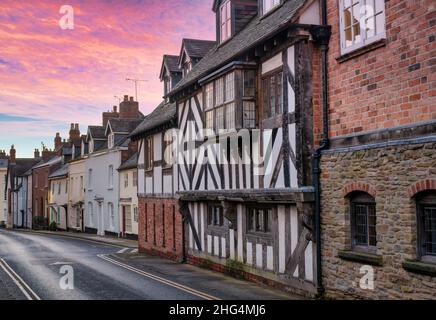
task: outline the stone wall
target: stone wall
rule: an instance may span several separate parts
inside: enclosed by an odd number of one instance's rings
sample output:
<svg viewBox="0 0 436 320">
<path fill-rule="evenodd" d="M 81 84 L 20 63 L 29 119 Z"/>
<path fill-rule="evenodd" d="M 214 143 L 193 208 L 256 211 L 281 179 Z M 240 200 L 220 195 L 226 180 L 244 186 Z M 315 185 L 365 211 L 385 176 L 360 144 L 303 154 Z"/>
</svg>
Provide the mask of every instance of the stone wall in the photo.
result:
<svg viewBox="0 0 436 320">
<path fill-rule="evenodd" d="M 171 198 L 139 197 L 139 251 L 145 253 L 156 255 L 179 261 L 183 260 L 183 235 L 182 216 L 179 211 L 178 200 Z"/>
<path fill-rule="evenodd" d="M 322 158 L 322 254 L 323 278 L 327 297 L 342 298 L 397 299 L 436 299 L 436 277 L 409 272 L 403 268 L 403 261 L 417 259 L 417 232 L 416 205 L 411 193 L 414 189 L 436 189 L 436 142 L 419 144 L 408 144 L 348 152 L 326 152 Z M 376 212 L 377 254 L 383 258 L 382 266 L 373 266 L 375 273 L 374 290 L 360 289 L 359 282 L 363 275 L 360 268 L 367 263 L 347 261 L 337 256 L 341 251 L 351 248 L 351 240 L 349 202 L 346 197 L 351 191 L 364 191 L 374 196 L 376 203 Z"/>
</svg>

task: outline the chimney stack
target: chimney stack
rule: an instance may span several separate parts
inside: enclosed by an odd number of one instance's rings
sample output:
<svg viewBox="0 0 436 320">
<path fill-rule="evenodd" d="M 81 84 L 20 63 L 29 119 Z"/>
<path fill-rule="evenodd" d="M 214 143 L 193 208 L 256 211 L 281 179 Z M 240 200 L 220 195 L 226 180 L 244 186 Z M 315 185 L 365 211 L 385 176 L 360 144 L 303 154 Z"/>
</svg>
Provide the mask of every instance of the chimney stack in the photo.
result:
<svg viewBox="0 0 436 320">
<path fill-rule="evenodd" d="M 34 158 L 40 158 L 40 154 L 39 149 L 35 149 L 34 152 Z"/>
<path fill-rule="evenodd" d="M 13 164 L 17 163 L 16 162 L 16 151 L 14 147 L 14 145 L 12 145 L 10 151 L 10 162 Z"/>
<path fill-rule="evenodd" d="M 102 119 L 103 127 L 106 127 L 107 124 L 110 119 L 119 118 L 119 114 L 116 106 L 113 106 L 113 111 L 109 111 L 105 112 L 102 113 Z"/>
<path fill-rule="evenodd" d="M 72 141 L 74 139 L 80 138 L 80 135 L 79 124 L 75 123 L 71 123 L 69 135 L 69 141 Z"/>
<path fill-rule="evenodd" d="M 62 139 L 60 135 L 60 133 L 56 133 L 56 136 L 54 140 L 54 146 L 55 150 L 59 148 L 62 144 Z"/>
<path fill-rule="evenodd" d="M 42 159 L 45 161 L 49 160 L 51 157 L 55 155 L 55 152 L 50 150 L 46 148 L 45 147 L 42 151 Z"/>
<path fill-rule="evenodd" d="M 139 103 L 135 101 L 133 97 L 132 98 L 131 96 L 129 100 L 129 96 L 125 95 L 124 97 L 124 101 L 120 103 L 119 118 L 122 119 L 140 119 L 139 107 Z"/>
</svg>

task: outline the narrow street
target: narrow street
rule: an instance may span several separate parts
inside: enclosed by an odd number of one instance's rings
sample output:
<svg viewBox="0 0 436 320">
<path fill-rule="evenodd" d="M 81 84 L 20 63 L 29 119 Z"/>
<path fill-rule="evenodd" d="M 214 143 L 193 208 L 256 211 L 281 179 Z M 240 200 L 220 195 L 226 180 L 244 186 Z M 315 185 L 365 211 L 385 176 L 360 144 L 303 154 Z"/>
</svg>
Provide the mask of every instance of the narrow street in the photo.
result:
<svg viewBox="0 0 436 320">
<path fill-rule="evenodd" d="M 137 254 L 134 249 L 80 239 L 26 232 L 7 231 L 2 229 L 0 233 L 0 300 L 125 300 L 194 300 L 239 299 L 255 300 L 266 299 L 289 299 L 293 297 L 283 293 L 188 265 L 179 264 L 158 258 Z M 65 273 L 66 266 L 72 266 L 74 289 L 61 287 L 61 278 L 72 273 Z"/>
</svg>

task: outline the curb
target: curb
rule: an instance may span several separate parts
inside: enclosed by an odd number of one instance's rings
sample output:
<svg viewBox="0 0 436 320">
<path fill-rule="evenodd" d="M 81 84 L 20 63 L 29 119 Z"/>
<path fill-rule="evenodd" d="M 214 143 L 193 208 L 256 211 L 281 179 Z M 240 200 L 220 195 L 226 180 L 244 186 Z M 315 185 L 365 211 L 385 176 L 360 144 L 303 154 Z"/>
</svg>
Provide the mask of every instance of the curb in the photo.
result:
<svg viewBox="0 0 436 320">
<path fill-rule="evenodd" d="M 77 239 L 85 241 L 94 242 L 95 242 L 112 246 L 116 247 L 137 249 L 138 247 L 137 245 L 135 246 L 127 244 L 120 244 L 112 242 L 105 241 L 101 239 L 97 239 L 89 238 L 85 237 L 75 236 L 71 234 L 60 234 L 53 232 L 37 231 L 33 230 L 19 229 L 11 229 L 15 232 L 31 233 L 35 234 L 46 235 L 51 235 L 60 237 L 64 237 L 73 239 Z"/>
</svg>

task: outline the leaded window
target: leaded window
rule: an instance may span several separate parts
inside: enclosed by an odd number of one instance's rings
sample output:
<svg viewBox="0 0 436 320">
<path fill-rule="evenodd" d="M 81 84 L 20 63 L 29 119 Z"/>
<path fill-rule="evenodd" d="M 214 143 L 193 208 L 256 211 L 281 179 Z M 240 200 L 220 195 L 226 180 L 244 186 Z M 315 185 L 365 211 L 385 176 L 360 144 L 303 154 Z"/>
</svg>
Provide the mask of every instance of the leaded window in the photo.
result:
<svg viewBox="0 0 436 320">
<path fill-rule="evenodd" d="M 226 129 L 230 130 L 235 128 L 236 126 L 235 112 L 236 113 L 235 107 L 235 103 L 231 102 L 233 103 L 228 104 L 225 109 L 226 114 L 225 117 L 225 129 Z"/>
<path fill-rule="evenodd" d="M 271 229 L 272 208 L 249 208 L 247 218 L 247 228 L 249 232 L 253 232 L 270 233 Z"/>
<path fill-rule="evenodd" d="M 220 130 L 224 129 L 224 107 L 220 107 L 215 110 L 216 126 L 216 130 Z"/>
<path fill-rule="evenodd" d="M 208 216 L 208 225 L 215 226 L 223 226 L 224 222 L 223 207 L 218 205 L 211 205 L 210 207 L 209 205 Z"/>
<path fill-rule="evenodd" d="M 433 192 L 425 192 L 420 195 L 417 199 L 418 219 L 418 240 L 419 254 L 422 260 L 429 260 L 432 262 L 436 262 L 436 192 L 432 191 Z"/>
<path fill-rule="evenodd" d="M 255 102 L 249 101 L 244 101 L 243 104 L 243 127 L 246 128 L 255 128 L 256 122 L 256 117 Z"/>
<path fill-rule="evenodd" d="M 274 117 L 283 113 L 283 74 L 281 68 L 277 71 L 269 74 L 263 77 L 262 82 L 263 105 L 264 113 L 264 118 L 269 118 Z"/>
<path fill-rule="evenodd" d="M 352 246 L 354 247 L 367 248 L 365 249 L 375 248 L 377 243 L 376 234 L 376 205 L 373 197 L 363 192 L 359 192 L 352 195 L 351 200 L 351 216 L 352 238 Z"/>
</svg>

